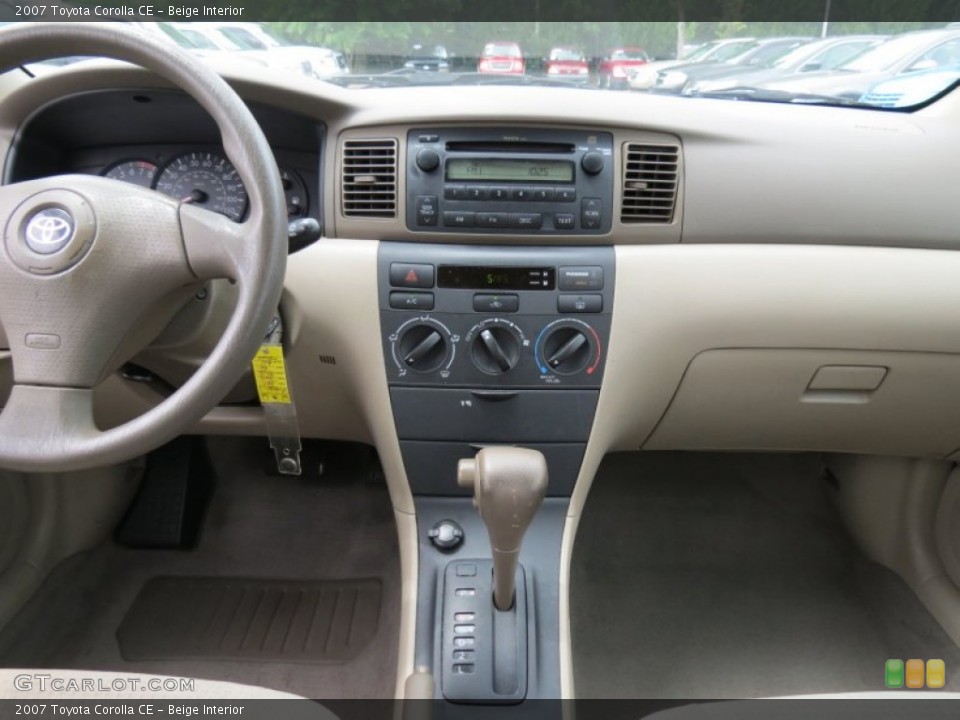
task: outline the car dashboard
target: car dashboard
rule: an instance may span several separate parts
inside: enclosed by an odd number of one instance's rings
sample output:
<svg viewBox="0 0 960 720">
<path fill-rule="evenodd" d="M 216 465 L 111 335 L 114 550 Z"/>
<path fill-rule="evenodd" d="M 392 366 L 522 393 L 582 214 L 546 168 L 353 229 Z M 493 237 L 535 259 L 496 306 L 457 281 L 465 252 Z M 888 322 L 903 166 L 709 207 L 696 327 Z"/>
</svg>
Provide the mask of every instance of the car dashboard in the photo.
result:
<svg viewBox="0 0 960 720">
<path fill-rule="evenodd" d="M 956 162 L 944 153 L 960 139 L 956 97 L 916 113 L 650 96 L 585 89 L 510 87 L 348 89 L 239 75 L 227 78 L 253 109 L 273 149 L 285 184 L 290 218 L 315 217 L 323 231 L 320 240 L 291 248 L 281 309 L 288 371 L 304 437 L 361 441 L 377 447 L 397 514 L 412 515 L 418 495 L 463 495 L 455 482 L 456 461 L 484 443 L 522 443 L 543 450 L 556 480 L 549 493 L 570 499 L 569 514 L 578 514 L 603 455 L 620 449 L 815 451 L 953 459 L 960 457 L 960 342 L 954 308 L 960 306 L 960 214 L 953 189 Z M 63 173 L 122 173 L 190 202 L 198 202 L 190 171 L 210 173 L 217 188 L 231 185 L 214 126 L 194 104 L 142 70 L 110 65 L 6 80 L 8 99 L 0 110 L 8 182 Z M 112 373 L 99 387 L 98 418 L 104 426 L 128 421 L 168 396 L 213 343 L 230 308 L 229 288 L 219 288 L 180 315 L 184 326 L 143 351 L 163 382 Z M 194 433 L 264 436 L 266 423 L 248 383 L 191 429 Z M 242 222 L 246 207 L 237 191 L 224 192 L 220 211 Z M 399 675 L 409 674 L 415 653 L 404 654 Z M 10 366 L 0 358 L 0 382 L 10 382 Z M 412 630 L 400 642 L 415 645 Z"/>
</svg>

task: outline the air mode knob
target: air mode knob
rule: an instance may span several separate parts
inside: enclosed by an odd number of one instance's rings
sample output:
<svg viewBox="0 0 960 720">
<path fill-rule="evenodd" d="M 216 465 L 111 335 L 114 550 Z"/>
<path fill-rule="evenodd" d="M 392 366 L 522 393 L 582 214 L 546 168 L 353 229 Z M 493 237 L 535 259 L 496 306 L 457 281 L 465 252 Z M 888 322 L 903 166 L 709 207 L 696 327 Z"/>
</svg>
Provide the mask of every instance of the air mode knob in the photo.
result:
<svg viewBox="0 0 960 720">
<path fill-rule="evenodd" d="M 489 374 L 501 374 L 507 372 L 517 365 L 520 358 L 520 341 L 514 333 L 503 327 L 494 326 L 483 329 L 479 332 L 472 345 L 472 356 L 474 364 L 482 371 Z"/>
<path fill-rule="evenodd" d="M 435 170 L 439 167 L 441 158 L 438 152 L 432 149 L 422 149 L 417 153 L 416 160 L 416 164 L 419 169 L 425 172 L 431 172 Z"/>
<path fill-rule="evenodd" d="M 590 175 L 597 175 L 603 170 L 605 162 L 602 154 L 596 151 L 589 151 L 582 156 L 581 165 L 584 171 Z"/>
</svg>

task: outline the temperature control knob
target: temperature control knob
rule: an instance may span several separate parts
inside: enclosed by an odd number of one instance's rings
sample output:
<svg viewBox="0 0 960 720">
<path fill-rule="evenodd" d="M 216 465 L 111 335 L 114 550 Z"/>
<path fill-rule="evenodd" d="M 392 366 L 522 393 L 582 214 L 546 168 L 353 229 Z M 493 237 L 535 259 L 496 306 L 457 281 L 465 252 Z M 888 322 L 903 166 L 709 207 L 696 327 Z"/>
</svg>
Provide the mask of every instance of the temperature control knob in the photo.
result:
<svg viewBox="0 0 960 720">
<path fill-rule="evenodd" d="M 424 373 L 434 372 L 442 366 L 446 357 L 447 348 L 445 339 L 439 330 L 431 325 L 419 324 L 411 327 L 403 333 L 399 340 L 398 350 L 400 361 L 411 370 Z"/>
<path fill-rule="evenodd" d="M 593 351 L 588 337 L 578 327 L 559 327 L 548 335 L 543 344 L 543 358 L 549 368 L 560 375 L 572 375 L 585 369 L 590 361 Z"/>
<path fill-rule="evenodd" d="M 508 372 L 519 363 L 521 349 L 520 342 L 516 335 L 505 327 L 493 326 L 482 329 L 472 343 L 472 355 L 475 365 L 481 370 L 489 374 L 500 374 Z"/>
</svg>

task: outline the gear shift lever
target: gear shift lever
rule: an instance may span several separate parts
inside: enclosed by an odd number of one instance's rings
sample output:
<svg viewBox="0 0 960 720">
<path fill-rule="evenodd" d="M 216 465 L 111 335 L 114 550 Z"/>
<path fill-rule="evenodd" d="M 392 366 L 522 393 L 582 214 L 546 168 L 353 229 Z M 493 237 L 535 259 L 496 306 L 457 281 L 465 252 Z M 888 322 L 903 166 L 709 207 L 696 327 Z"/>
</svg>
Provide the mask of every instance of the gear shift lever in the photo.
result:
<svg viewBox="0 0 960 720">
<path fill-rule="evenodd" d="M 501 611 L 510 610 L 514 602 L 516 569 L 523 537 L 545 495 L 548 479 L 547 465 L 542 453 L 531 449 L 501 446 L 481 448 L 475 458 L 461 459 L 458 465 L 458 485 L 474 490 L 474 503 L 487 528 L 491 542 L 493 563 L 494 606 Z"/>
</svg>

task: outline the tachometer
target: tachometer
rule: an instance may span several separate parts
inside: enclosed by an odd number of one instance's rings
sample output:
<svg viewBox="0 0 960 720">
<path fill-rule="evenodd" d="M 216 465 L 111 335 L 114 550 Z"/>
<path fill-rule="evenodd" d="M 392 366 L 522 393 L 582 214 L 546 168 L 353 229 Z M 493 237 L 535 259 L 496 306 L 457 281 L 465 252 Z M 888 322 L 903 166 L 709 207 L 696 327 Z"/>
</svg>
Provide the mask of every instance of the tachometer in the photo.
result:
<svg viewBox="0 0 960 720">
<path fill-rule="evenodd" d="M 246 210 L 248 200 L 246 191 L 237 172 L 227 158 L 212 152 L 190 152 L 177 156 L 166 165 L 157 178 L 155 188 L 166 195 L 222 214 L 234 221 L 240 221 Z"/>
<path fill-rule="evenodd" d="M 129 160 L 116 163 L 107 167 L 102 175 L 109 178 L 119 180 L 148 188 L 153 186 L 158 167 L 155 163 L 145 160 Z"/>
</svg>

